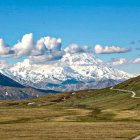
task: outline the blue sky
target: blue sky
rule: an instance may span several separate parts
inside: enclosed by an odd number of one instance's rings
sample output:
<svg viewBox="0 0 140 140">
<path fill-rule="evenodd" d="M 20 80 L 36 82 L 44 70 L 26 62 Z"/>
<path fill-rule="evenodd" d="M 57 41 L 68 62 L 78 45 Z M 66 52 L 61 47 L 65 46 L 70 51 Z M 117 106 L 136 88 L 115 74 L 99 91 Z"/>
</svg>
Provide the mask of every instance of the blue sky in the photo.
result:
<svg viewBox="0 0 140 140">
<path fill-rule="evenodd" d="M 64 48 L 71 43 L 76 43 L 80 45 L 87 45 L 91 48 L 97 44 L 100 44 L 104 46 L 111 46 L 113 45 L 125 48 L 132 48 L 132 50 L 128 52 L 124 53 L 100 54 L 96 54 L 96 56 L 107 61 L 113 58 L 125 58 L 129 60 L 133 60 L 140 57 L 140 50 L 136 50 L 135 48 L 140 48 L 140 13 L 140 0 L 4 0 L 0 0 L 0 37 L 4 39 L 5 42 L 12 46 L 20 40 L 24 34 L 33 33 L 36 40 L 44 36 L 49 36 L 63 39 L 62 40 L 62 48 Z M 116 66 L 116 67 L 131 73 L 140 73 L 140 63 L 136 64 L 129 64 Z M 4 58 L 0 59 L 8 59 L 9 63 L 14 63 L 23 59 L 23 58 L 18 59 Z"/>
</svg>

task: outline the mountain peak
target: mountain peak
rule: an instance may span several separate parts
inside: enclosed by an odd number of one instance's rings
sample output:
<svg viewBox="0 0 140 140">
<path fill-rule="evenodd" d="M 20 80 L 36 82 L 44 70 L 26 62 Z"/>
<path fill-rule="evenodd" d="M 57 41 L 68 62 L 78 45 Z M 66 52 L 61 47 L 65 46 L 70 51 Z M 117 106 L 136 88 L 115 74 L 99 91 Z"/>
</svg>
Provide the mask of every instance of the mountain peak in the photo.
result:
<svg viewBox="0 0 140 140">
<path fill-rule="evenodd" d="M 88 82 L 91 86 L 91 83 L 98 83 L 96 82 L 103 81 L 112 80 L 117 81 L 114 83 L 117 83 L 133 77 L 133 75 L 127 73 L 113 68 L 104 63 L 103 61 L 97 58 L 89 53 L 82 52 L 77 55 L 76 53 L 70 54 L 72 53 L 66 53 L 60 60 L 48 62 L 44 64 L 30 64 L 30 60 L 28 59 L 24 60 L 23 62 L 19 62 L 10 68 L 6 71 L 5 69 L 5 74 L 16 79 L 16 81 L 20 81 L 21 83 L 25 84 L 39 88 L 44 89 L 54 90 L 61 91 L 66 90 L 69 86 L 69 90 L 73 90 L 73 88 L 71 88 L 71 85 L 76 84 L 78 84 L 79 88 L 77 86 L 77 90 L 79 90 L 81 86 L 80 84 L 86 83 L 88 86 Z M 96 84 L 93 84 L 92 88 L 96 88 Z M 106 84 L 109 85 L 109 83 Z"/>
</svg>

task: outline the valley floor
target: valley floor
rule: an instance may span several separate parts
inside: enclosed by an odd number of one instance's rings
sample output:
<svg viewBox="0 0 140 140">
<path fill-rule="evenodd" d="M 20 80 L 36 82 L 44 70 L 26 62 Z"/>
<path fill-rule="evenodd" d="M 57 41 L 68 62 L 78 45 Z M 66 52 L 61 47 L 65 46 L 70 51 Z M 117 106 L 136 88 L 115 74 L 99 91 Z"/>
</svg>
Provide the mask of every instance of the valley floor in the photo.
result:
<svg viewBox="0 0 140 140">
<path fill-rule="evenodd" d="M 78 91 L 72 94 L 68 93 L 52 94 L 38 98 L 19 101 L 0 101 L 0 140 L 131 140 L 139 135 L 140 135 L 140 99 L 131 98 L 131 93 L 126 93 L 126 92 L 110 90 L 109 88 L 106 89 L 98 90 Z M 130 89 L 136 92 L 138 97 L 140 96 L 140 90 L 137 88 L 133 89 Z M 117 87 L 120 89 L 122 87 Z"/>
<path fill-rule="evenodd" d="M 36 122 L 18 123 L 8 124 L 4 124 L 0 125 L 0 139 L 3 140 L 126 140 L 131 139 L 139 134 L 140 134 L 140 123 L 132 122 L 82 122 L 44 122 L 34 121 Z"/>
</svg>

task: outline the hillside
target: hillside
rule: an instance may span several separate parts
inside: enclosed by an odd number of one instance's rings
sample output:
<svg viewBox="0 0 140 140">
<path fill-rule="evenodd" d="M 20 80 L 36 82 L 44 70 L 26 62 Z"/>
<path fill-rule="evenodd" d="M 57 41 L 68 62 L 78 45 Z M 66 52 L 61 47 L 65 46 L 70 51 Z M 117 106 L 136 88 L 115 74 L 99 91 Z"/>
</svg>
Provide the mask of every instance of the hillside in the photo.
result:
<svg viewBox="0 0 140 140">
<path fill-rule="evenodd" d="M 86 90 L 73 92 L 53 94 L 50 94 L 33 99 L 29 99 L 21 101 L 12 101 L 18 105 L 22 106 L 28 106 L 26 105 L 30 102 L 34 102 L 34 106 L 43 106 L 41 105 L 48 107 L 46 106 L 53 108 L 64 108 L 62 107 L 74 108 L 87 109 L 91 110 L 98 109 L 102 112 L 109 110 L 114 111 L 112 112 L 115 116 L 115 113 L 117 113 L 117 111 L 128 110 L 132 109 L 131 111 L 137 110 L 140 109 L 140 99 L 135 99 L 131 98 L 131 94 L 130 93 L 115 91 L 109 89 L 111 88 L 104 88 L 106 89 L 94 90 Z M 138 97 L 140 94 L 140 75 L 139 77 L 133 78 L 126 81 L 122 83 L 115 86 L 114 88 L 124 89 L 128 89 L 135 90 Z M 138 116 L 138 120 L 140 119 Z M 132 115 L 131 118 L 132 120 Z"/>
<path fill-rule="evenodd" d="M 3 128 L 0 132 L 0 138 L 7 139 L 12 135 L 15 139 L 19 139 L 19 136 L 25 139 L 33 139 L 37 140 L 46 138 L 58 140 L 62 139 L 62 135 L 64 140 L 71 139 L 76 139 L 77 137 L 81 140 L 86 138 L 87 140 L 96 139 L 101 139 L 124 140 L 128 140 L 133 138 L 140 134 L 140 99 L 136 99 L 132 98 L 130 93 L 116 91 L 110 90 L 110 87 L 105 89 L 97 90 L 89 90 L 73 92 L 65 93 L 51 94 L 32 99 L 16 101 L 0 101 L 0 124 Z M 126 88 L 132 88 L 137 91 L 138 97 L 140 94 L 139 77 L 136 77 L 116 86 L 116 87 L 121 89 Z M 24 130 L 21 129 L 24 125 Z M 28 134 L 29 131 L 32 135 Z M 6 129 L 7 126 L 10 129 Z M 73 135 L 70 135 L 72 131 Z M 16 130 L 20 130 L 17 132 Z"/>
<path fill-rule="evenodd" d="M 20 88 L 24 88 L 24 86 L 13 80 L 6 76 L 1 73 L 0 74 L 0 85 L 2 86 L 6 86 Z"/>
<path fill-rule="evenodd" d="M 43 90 L 38 90 L 34 88 L 28 87 L 26 87 L 11 79 L 4 75 L 0 73 L 0 100 L 17 100 L 22 99 L 33 98 L 38 97 L 45 94 L 50 93 L 55 93 L 55 91 Z"/>
<path fill-rule="evenodd" d="M 126 89 L 140 92 L 140 76 L 134 78 L 132 78 L 122 83 L 115 86 L 115 88 Z"/>
</svg>

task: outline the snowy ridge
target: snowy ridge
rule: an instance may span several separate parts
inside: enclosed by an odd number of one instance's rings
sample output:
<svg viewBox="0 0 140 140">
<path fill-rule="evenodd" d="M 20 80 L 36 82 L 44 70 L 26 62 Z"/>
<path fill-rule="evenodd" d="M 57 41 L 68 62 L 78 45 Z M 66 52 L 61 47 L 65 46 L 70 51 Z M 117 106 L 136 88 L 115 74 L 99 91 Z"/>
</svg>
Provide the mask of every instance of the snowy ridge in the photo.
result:
<svg viewBox="0 0 140 140">
<path fill-rule="evenodd" d="M 77 90 L 90 88 L 100 88 L 108 86 L 113 85 L 113 83 L 109 84 L 110 80 L 114 80 L 114 84 L 115 84 L 133 77 L 134 76 L 123 71 L 118 70 L 108 66 L 101 60 L 88 53 L 80 53 L 79 55 L 66 53 L 60 60 L 51 62 L 46 64 L 30 64 L 30 63 L 29 59 L 25 59 L 23 62 L 19 62 L 8 69 L 2 70 L 2 73 L 19 82 L 25 85 L 28 85 L 43 89 L 56 90 L 62 91 L 69 90 Z M 102 82 L 108 80 L 108 82 L 106 85 L 102 86 Z M 99 82 L 101 83 L 101 86 L 99 86 Z M 98 87 L 95 85 L 98 83 Z"/>
</svg>

